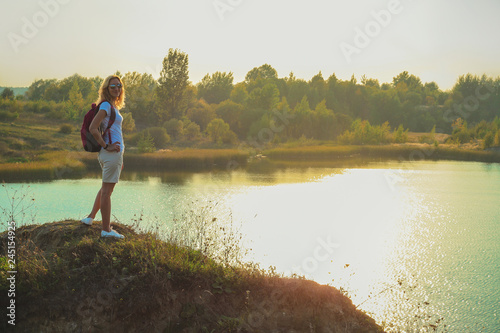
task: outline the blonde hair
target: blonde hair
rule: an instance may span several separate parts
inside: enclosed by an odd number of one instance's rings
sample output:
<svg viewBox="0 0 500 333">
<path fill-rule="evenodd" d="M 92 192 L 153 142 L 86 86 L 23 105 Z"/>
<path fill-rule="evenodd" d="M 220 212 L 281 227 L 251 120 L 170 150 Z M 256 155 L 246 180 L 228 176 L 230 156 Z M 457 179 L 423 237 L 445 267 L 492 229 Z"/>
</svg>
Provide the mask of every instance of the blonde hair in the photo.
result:
<svg viewBox="0 0 500 333">
<path fill-rule="evenodd" d="M 99 89 L 99 96 L 96 102 L 98 104 L 104 101 L 108 101 L 109 103 L 113 103 L 117 108 L 122 109 L 125 105 L 125 90 L 122 79 L 116 75 L 110 75 L 103 81 Z M 109 92 L 108 88 L 110 84 L 110 81 L 115 78 L 118 79 L 121 85 L 122 85 L 121 92 L 118 98 L 113 98 Z"/>
</svg>

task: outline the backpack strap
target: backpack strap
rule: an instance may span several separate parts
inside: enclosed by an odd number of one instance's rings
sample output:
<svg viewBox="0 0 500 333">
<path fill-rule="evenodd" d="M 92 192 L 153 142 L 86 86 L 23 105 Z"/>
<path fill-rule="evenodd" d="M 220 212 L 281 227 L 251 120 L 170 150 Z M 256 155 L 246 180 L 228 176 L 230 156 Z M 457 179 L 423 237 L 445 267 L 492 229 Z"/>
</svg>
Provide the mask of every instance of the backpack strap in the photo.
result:
<svg viewBox="0 0 500 333">
<path fill-rule="evenodd" d="M 111 127 L 115 121 L 116 117 L 116 112 L 114 108 L 110 102 L 111 112 L 110 118 L 106 129 L 102 132 L 103 136 L 106 132 L 107 130 L 109 137 L 109 144 L 112 144 L 110 130 Z M 106 100 L 101 102 L 100 102 L 97 107 L 97 111 L 96 112 L 99 110 L 102 103 L 107 102 Z"/>
<path fill-rule="evenodd" d="M 106 129 L 105 131 L 108 131 L 109 139 L 109 144 L 112 144 L 111 137 L 110 129 L 114 122 L 115 122 L 116 116 L 116 112 L 113 106 L 110 103 L 111 109 L 111 113 L 107 128 Z"/>
</svg>

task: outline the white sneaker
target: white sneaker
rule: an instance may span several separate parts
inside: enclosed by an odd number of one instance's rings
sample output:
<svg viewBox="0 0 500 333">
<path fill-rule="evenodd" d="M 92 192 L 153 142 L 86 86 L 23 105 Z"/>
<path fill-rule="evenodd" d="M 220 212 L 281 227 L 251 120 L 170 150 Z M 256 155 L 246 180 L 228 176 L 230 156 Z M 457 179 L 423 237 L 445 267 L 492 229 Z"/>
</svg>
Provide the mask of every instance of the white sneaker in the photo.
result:
<svg viewBox="0 0 500 333">
<path fill-rule="evenodd" d="M 113 230 L 112 230 L 109 232 L 102 230 L 101 233 L 101 237 L 113 237 L 121 239 L 125 238 L 124 237 L 124 236 L 120 234 Z"/>
<path fill-rule="evenodd" d="M 93 221 L 93 219 L 89 217 L 82 219 L 81 222 L 89 226 L 92 225 Z"/>
</svg>

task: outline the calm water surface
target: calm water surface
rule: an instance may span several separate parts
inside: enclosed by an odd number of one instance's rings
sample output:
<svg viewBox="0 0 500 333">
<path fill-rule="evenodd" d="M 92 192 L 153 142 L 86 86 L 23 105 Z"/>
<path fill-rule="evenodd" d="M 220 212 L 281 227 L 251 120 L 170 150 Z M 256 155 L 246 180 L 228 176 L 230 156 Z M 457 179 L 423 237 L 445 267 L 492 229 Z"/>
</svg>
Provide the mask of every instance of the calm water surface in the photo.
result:
<svg viewBox="0 0 500 333">
<path fill-rule="evenodd" d="M 292 168 L 263 173 L 239 171 L 211 173 L 146 175 L 130 173 L 117 185 L 112 199 L 114 219 L 129 225 L 141 218 L 141 227 L 167 229 L 173 220 L 185 218 L 187 212 L 204 212 L 222 222 L 232 221 L 241 227 L 246 247 L 252 249 L 246 259 L 260 263 L 262 267 L 274 266 L 279 271 L 288 274 L 296 273 L 319 282 L 343 288 L 358 307 L 368 312 L 380 323 L 393 323 L 394 331 L 423 332 L 428 324 L 445 323 L 450 332 L 500 332 L 500 166 L 494 163 L 441 162 L 373 163 L 361 168 Z M 97 177 L 78 180 L 62 180 L 46 183 L 8 184 L 11 195 L 15 189 L 34 197 L 36 205 L 29 210 L 25 220 L 34 215 L 34 223 L 81 218 L 87 215 L 101 182 Z M 8 205 L 7 194 L 1 193 L 0 206 Z"/>
</svg>

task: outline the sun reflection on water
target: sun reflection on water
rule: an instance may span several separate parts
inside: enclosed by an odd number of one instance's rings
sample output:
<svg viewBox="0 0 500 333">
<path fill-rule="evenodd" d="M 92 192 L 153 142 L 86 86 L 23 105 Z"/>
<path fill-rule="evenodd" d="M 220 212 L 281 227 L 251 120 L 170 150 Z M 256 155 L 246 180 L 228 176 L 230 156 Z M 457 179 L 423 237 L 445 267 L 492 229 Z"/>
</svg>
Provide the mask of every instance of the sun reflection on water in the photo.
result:
<svg viewBox="0 0 500 333">
<path fill-rule="evenodd" d="M 407 233 L 405 221 L 409 221 L 424 206 L 413 202 L 419 198 L 410 198 L 403 181 L 390 182 L 396 172 L 399 178 L 404 177 L 404 171 L 387 169 L 348 169 L 327 174 L 313 182 L 288 184 L 280 184 L 272 186 L 256 186 L 233 197 L 231 205 L 241 220 L 245 221 L 244 232 L 252 243 L 253 255 L 250 259 L 261 263 L 264 267 L 275 266 L 279 272 L 302 274 L 320 283 L 332 285 L 347 291 L 354 304 L 361 304 L 364 310 L 382 315 L 390 304 L 389 293 L 381 293 L 374 298 L 378 301 L 374 302 L 368 299 L 384 289 L 397 278 L 392 270 L 391 261 L 395 260 L 392 256 L 398 247 L 405 247 L 408 253 L 418 252 L 418 244 L 401 242 L 400 237 L 402 233 Z"/>
</svg>

